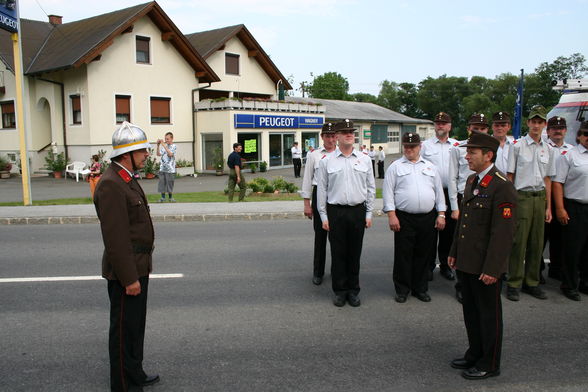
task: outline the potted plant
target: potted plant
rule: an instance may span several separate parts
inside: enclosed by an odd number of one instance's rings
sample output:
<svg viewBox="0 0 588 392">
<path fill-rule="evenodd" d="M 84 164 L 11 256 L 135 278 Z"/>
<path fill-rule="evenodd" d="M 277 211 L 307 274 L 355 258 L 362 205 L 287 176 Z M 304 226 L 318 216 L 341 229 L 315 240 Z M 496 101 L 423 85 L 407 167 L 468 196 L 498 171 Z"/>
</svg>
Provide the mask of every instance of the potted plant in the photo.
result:
<svg viewBox="0 0 588 392">
<path fill-rule="evenodd" d="M 63 173 L 68 163 L 65 158 L 64 152 L 58 153 L 54 153 L 53 151 L 49 151 L 45 159 L 46 164 L 45 165 L 46 169 L 52 172 L 54 178 L 63 178 Z"/>
<path fill-rule="evenodd" d="M 259 168 L 260 172 L 266 172 L 267 170 L 267 163 L 266 161 L 262 161 L 261 163 L 260 161 Z"/>
<path fill-rule="evenodd" d="M 12 163 L 11 163 L 7 160 L 1 157 L 0 158 L 0 178 L 5 179 L 9 178 L 10 176 L 10 171 L 12 168 Z"/>
<path fill-rule="evenodd" d="M 194 167 L 193 162 L 185 160 L 186 159 L 178 159 L 180 160 L 176 160 L 176 174 L 180 175 L 181 176 L 186 176 L 193 175 L 194 173 Z"/>
<path fill-rule="evenodd" d="M 153 149 L 149 148 L 149 155 L 145 163 L 144 169 L 143 169 L 145 173 L 145 178 L 150 179 L 154 178 L 159 169 L 159 165 L 156 161 L 156 160 L 153 156 Z"/>
<path fill-rule="evenodd" d="M 251 173 L 255 173 L 257 169 L 257 165 L 254 163 L 249 163 L 249 165 L 248 166 L 251 172 Z"/>
<path fill-rule="evenodd" d="M 213 165 L 215 169 L 217 177 L 223 174 L 224 164 L 224 160 L 222 150 L 223 149 L 219 146 L 214 149 L 213 154 Z"/>
</svg>

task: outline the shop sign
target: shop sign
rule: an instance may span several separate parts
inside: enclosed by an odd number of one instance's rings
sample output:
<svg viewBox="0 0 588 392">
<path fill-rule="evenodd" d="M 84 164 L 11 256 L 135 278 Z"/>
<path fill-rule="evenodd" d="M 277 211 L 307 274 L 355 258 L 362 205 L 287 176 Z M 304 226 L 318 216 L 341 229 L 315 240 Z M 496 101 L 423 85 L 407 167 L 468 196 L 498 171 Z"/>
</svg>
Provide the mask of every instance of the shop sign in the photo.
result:
<svg viewBox="0 0 588 392">
<path fill-rule="evenodd" d="M 371 138 L 371 130 L 365 130 L 364 128 L 363 133 L 363 138 L 366 139 Z"/>
<path fill-rule="evenodd" d="M 18 32 L 18 24 L 16 6 L 16 0 L 5 0 L 0 2 L 0 29 L 2 29 L 14 33 Z"/>
<path fill-rule="evenodd" d="M 277 128 L 281 129 L 286 128 L 321 128 L 325 119 L 321 117 L 303 116 L 288 116 L 268 115 L 246 114 L 235 114 L 235 128 Z"/>
</svg>

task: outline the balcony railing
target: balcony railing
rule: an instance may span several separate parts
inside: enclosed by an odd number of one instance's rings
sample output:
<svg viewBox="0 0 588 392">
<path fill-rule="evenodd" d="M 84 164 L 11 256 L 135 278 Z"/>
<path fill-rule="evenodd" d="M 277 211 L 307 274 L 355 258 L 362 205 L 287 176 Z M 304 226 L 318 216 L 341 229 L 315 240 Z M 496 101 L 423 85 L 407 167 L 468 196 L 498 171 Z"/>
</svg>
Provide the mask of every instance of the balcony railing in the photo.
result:
<svg viewBox="0 0 588 392">
<path fill-rule="evenodd" d="M 194 104 L 194 111 L 215 110 L 255 110 L 292 112 L 315 113 L 325 113 L 325 105 L 312 103 L 305 103 L 278 101 L 258 100 L 253 100 L 230 98 L 224 99 L 209 99 L 203 100 Z"/>
</svg>

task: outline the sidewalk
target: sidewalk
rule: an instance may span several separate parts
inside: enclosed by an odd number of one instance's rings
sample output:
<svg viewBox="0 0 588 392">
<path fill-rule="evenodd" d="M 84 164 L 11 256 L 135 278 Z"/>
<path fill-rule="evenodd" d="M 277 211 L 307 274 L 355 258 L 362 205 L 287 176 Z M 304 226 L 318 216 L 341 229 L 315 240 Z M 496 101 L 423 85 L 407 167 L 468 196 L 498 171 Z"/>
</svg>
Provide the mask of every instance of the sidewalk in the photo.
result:
<svg viewBox="0 0 588 392">
<path fill-rule="evenodd" d="M 295 219 L 305 219 L 303 212 L 303 200 L 295 201 L 241 202 L 193 203 L 150 203 L 152 219 L 157 222 L 186 221 L 204 221 Z M 99 223 L 92 204 L 81 205 L 29 206 L 0 207 L 0 225 L 25 224 L 72 224 Z M 77 197 L 89 197 L 89 185 L 85 182 L 76 183 L 73 179 L 55 179 L 48 177 L 32 177 L 31 182 L 33 200 L 44 200 Z M 223 190 L 226 186 L 228 176 L 218 176 L 205 174 L 197 177 L 183 177 L 176 180 L 175 189 L 178 193 Z M 0 202 L 22 200 L 21 178 L 12 178 L 0 181 Z M 259 173 L 245 173 L 247 180 L 261 176 L 271 179 L 281 175 L 286 181 L 293 182 L 301 189 L 303 178 L 294 178 L 292 169 L 288 168 Z M 140 180 L 145 193 L 156 194 L 157 180 Z M 374 217 L 381 216 L 382 200 L 377 198 L 374 207 Z M 382 179 L 376 179 L 376 187 L 382 187 Z"/>
</svg>

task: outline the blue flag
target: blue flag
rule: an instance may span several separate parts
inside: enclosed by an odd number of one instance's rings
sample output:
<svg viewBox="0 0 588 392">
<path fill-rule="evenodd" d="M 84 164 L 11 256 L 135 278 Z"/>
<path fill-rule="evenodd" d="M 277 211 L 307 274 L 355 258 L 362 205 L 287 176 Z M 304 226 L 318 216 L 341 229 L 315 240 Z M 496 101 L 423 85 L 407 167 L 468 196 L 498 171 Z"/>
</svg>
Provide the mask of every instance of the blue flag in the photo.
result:
<svg viewBox="0 0 588 392">
<path fill-rule="evenodd" d="M 525 70 L 521 69 L 521 74 L 517 90 L 517 97 L 514 112 L 514 121 L 512 133 L 515 140 L 520 138 L 522 122 L 523 93 L 524 85 L 524 71 Z"/>
</svg>

